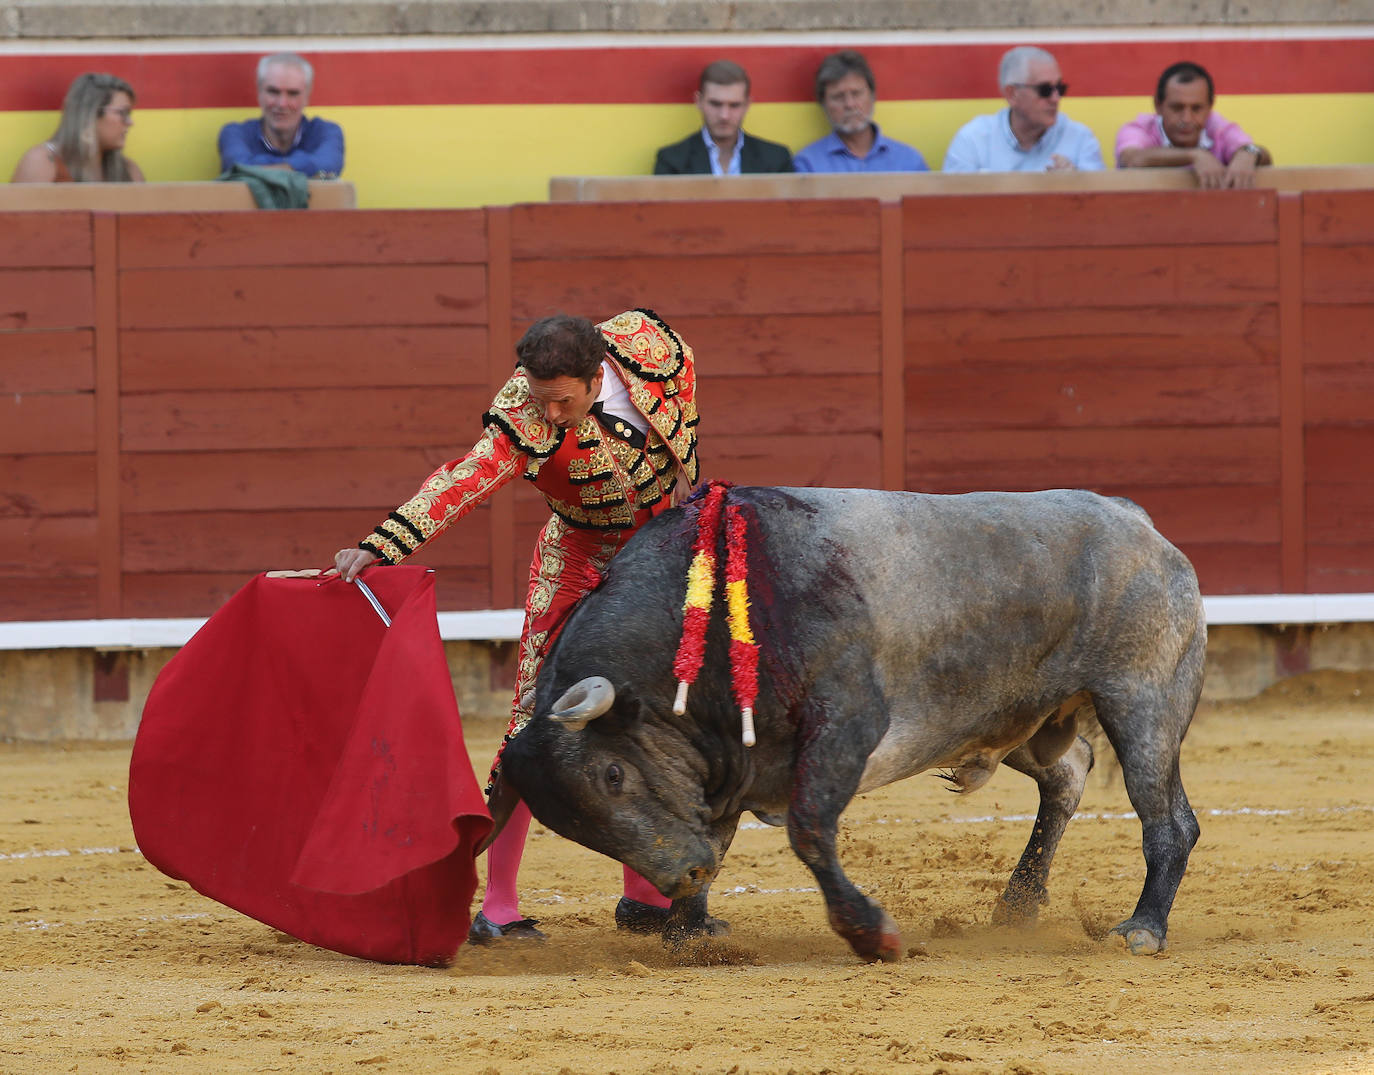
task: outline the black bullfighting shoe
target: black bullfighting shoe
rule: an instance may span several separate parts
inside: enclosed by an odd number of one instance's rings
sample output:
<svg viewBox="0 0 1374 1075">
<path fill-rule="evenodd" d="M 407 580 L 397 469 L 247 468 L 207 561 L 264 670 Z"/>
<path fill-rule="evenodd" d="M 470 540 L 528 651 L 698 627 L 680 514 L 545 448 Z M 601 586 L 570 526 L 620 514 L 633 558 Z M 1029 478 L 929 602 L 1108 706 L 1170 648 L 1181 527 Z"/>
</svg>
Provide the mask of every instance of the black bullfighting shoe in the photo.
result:
<svg viewBox="0 0 1374 1075">
<path fill-rule="evenodd" d="M 503 925 L 494 923 L 479 911 L 473 920 L 468 935 L 468 942 L 473 945 L 489 945 L 506 940 L 542 942 L 546 939 L 546 934 L 536 928 L 537 920 L 530 918 L 518 919 Z"/>
<path fill-rule="evenodd" d="M 671 908 L 658 907 L 622 896 L 616 906 L 614 914 L 617 929 L 644 934 L 662 934 L 667 924 Z"/>
</svg>

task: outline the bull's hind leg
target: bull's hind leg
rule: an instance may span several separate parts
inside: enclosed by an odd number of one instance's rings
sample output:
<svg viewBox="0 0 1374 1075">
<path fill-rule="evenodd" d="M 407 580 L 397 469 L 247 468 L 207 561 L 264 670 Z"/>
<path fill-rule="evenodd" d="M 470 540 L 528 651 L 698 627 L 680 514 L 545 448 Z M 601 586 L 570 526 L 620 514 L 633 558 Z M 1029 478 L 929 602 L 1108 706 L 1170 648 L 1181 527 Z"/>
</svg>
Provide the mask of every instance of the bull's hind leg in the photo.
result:
<svg viewBox="0 0 1374 1075">
<path fill-rule="evenodd" d="M 1124 937 L 1131 955 L 1155 954 L 1167 946 L 1167 920 L 1192 849 L 1200 835 L 1200 827 L 1183 788 L 1179 770 L 1180 747 L 1200 691 L 1199 681 L 1170 693 L 1143 694 L 1127 701 L 1097 697 L 1098 718 L 1119 759 L 1128 795 L 1141 823 L 1146 875 L 1140 898 L 1132 915 L 1111 930 Z"/>
<path fill-rule="evenodd" d="M 1049 897 L 1047 883 L 1052 861 L 1067 825 L 1077 808 L 1094 760 L 1091 745 L 1079 735 L 1058 760 L 1045 767 L 1037 763 L 1029 747 L 1025 743 L 1003 759 L 1003 763 L 1035 780 L 1040 790 L 1040 804 L 1030 839 L 993 911 L 993 922 L 997 924 L 1024 924 L 1033 921 Z"/>
</svg>

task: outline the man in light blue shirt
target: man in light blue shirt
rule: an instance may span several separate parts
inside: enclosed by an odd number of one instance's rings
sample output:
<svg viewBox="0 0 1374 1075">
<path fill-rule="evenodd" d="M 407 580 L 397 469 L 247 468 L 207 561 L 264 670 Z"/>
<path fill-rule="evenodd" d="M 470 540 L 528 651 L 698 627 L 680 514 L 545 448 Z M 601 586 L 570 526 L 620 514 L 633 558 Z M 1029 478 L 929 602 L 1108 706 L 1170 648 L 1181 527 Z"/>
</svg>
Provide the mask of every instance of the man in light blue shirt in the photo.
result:
<svg viewBox="0 0 1374 1075">
<path fill-rule="evenodd" d="M 1102 170 L 1104 166 L 1097 138 L 1088 127 L 1059 114 L 1060 103 L 1068 88 L 1052 53 L 1028 45 L 1010 49 L 1001 60 L 998 80 L 1009 106 L 994 115 L 978 116 L 958 130 L 948 149 L 942 170 L 957 173 L 978 172 Z"/>
<path fill-rule="evenodd" d="M 876 101 L 876 79 L 865 59 L 858 51 L 846 50 L 827 56 L 816 73 L 816 96 L 832 127 L 832 133 L 802 149 L 793 159 L 797 172 L 913 172 L 930 170 L 918 150 L 882 134 L 872 117 Z"/>
</svg>

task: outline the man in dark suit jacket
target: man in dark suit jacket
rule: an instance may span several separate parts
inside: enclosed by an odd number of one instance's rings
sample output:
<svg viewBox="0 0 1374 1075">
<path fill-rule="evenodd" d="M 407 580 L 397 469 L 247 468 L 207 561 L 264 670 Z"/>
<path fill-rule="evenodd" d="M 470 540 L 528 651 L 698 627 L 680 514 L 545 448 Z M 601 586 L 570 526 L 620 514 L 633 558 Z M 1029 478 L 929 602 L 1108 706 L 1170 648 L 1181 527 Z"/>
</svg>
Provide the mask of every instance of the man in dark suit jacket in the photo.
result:
<svg viewBox="0 0 1374 1075">
<path fill-rule="evenodd" d="M 703 129 L 678 142 L 658 149 L 653 174 L 704 174 L 727 175 L 747 173 L 774 173 L 795 171 L 788 147 L 746 134 L 740 129 L 749 105 L 750 81 L 743 67 L 728 60 L 717 60 L 703 69 L 694 101 L 703 118 Z"/>
</svg>

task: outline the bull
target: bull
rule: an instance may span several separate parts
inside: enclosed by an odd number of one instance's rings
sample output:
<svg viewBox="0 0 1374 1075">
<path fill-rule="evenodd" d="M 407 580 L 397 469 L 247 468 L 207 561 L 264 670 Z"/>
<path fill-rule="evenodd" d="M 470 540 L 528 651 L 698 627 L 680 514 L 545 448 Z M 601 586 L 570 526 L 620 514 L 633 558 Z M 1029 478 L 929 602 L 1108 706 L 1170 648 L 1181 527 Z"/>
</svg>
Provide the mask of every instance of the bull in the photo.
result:
<svg viewBox="0 0 1374 1075">
<path fill-rule="evenodd" d="M 755 746 L 742 743 L 740 710 L 731 692 L 727 629 L 717 614 L 708 629 L 703 670 L 681 715 L 674 712 L 673 657 L 682 628 L 684 592 L 700 500 L 663 514 L 644 527 L 612 562 L 604 580 L 574 612 L 546 660 L 537 687 L 535 718 L 506 747 L 493 813 L 499 826 L 518 792 L 544 826 L 631 866 L 673 901 L 665 934 L 679 938 L 719 929 L 707 912 L 707 894 L 745 810 L 787 829 L 790 845 L 816 877 L 832 928 L 865 960 L 899 960 L 903 942 L 892 918 L 847 878 L 837 856 L 838 819 L 853 796 L 936 767 L 956 791 L 972 791 L 1003 764 L 1034 779 L 1041 799 L 1030 839 L 994 909 L 995 922 L 1029 923 L 1048 897 L 1048 875 L 1058 843 L 1080 800 L 1094 754 L 1078 725 L 1090 706 L 1115 753 L 1141 827 L 1146 879 L 1133 914 L 1113 928 L 1133 954 L 1154 954 L 1166 946 L 1168 916 L 1200 829 L 1179 777 L 1180 748 L 1202 689 L 1206 628 L 1196 576 L 1189 562 L 1132 502 L 1075 490 L 946 496 L 856 489 L 735 488 L 729 494 L 747 521 L 753 629 L 760 646 Z"/>
</svg>

